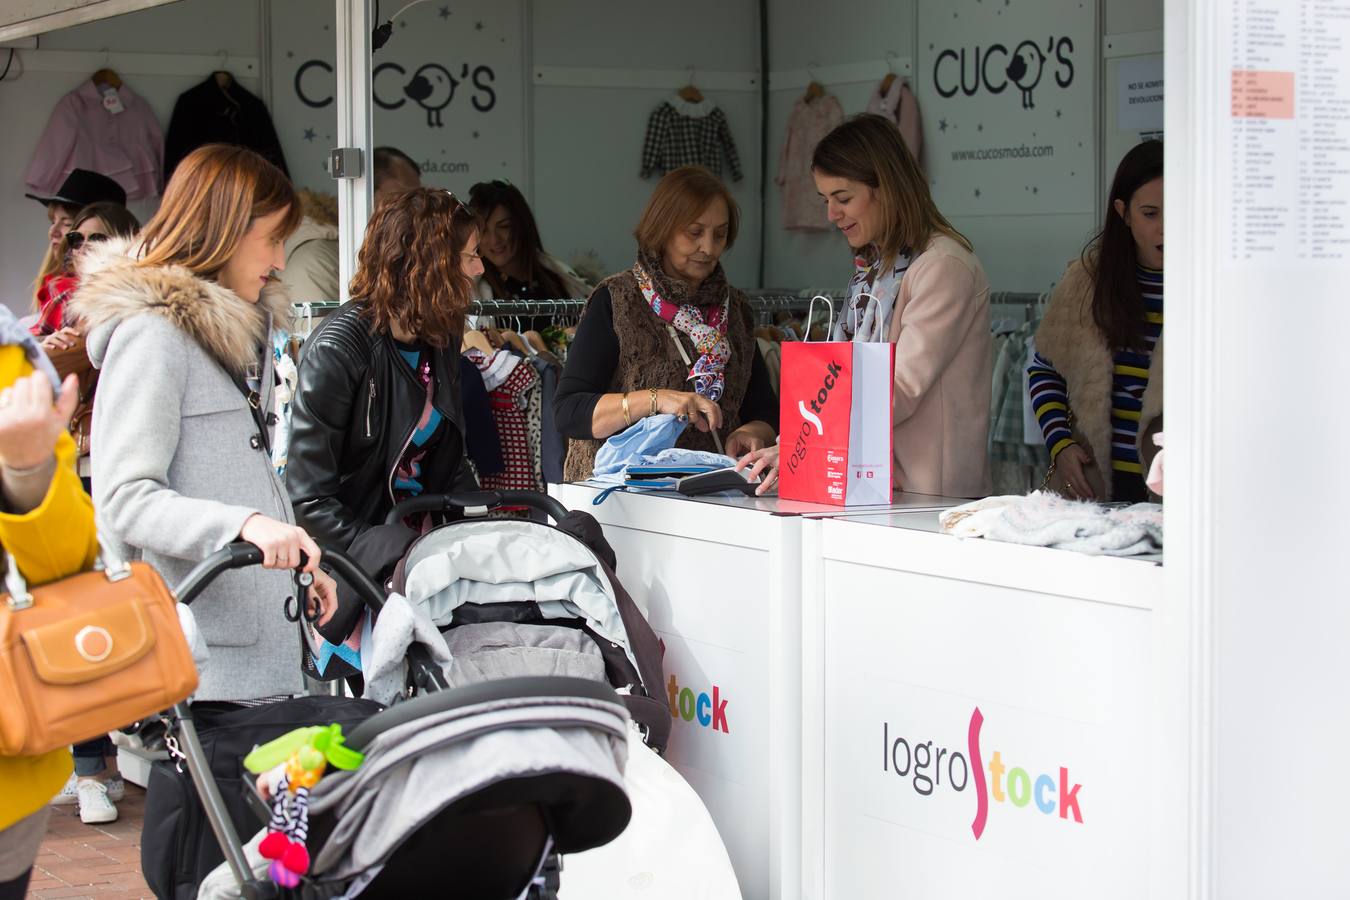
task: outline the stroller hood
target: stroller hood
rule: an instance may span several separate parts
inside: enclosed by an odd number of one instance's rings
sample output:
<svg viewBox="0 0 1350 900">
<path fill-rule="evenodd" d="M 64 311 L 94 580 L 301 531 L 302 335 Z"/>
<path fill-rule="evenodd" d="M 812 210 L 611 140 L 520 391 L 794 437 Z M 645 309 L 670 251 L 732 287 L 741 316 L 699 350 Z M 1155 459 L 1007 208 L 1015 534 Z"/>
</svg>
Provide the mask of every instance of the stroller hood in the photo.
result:
<svg viewBox="0 0 1350 900">
<path fill-rule="evenodd" d="M 469 622 L 493 620 L 493 605 L 531 606 L 538 611 L 533 621 L 566 625 L 581 621 L 601 650 L 610 684 L 622 695 L 631 715 L 643 729 L 649 746 L 663 751 L 669 736 L 671 721 L 665 696 L 660 643 L 653 630 L 611 569 L 612 553 L 592 519 L 574 513 L 577 525 L 591 524 L 593 535 L 522 520 L 467 520 L 447 524 L 418 538 L 396 569 L 391 587 L 442 630 Z"/>
<path fill-rule="evenodd" d="M 607 843 L 624 830 L 632 813 L 622 778 L 627 756 L 628 717 L 621 705 L 584 696 L 516 696 L 490 700 L 414 717 L 379 734 L 364 747 L 365 759 L 358 770 L 329 774 L 313 790 L 310 809 L 314 817 L 332 817 L 337 823 L 314 856 L 313 875 L 322 882 L 344 881 L 380 869 L 404 842 L 450 805 L 486 789 L 515 780 L 546 812 L 554 842 L 561 852 L 574 852 Z M 411 702 L 439 702 L 439 693 Z M 453 883 L 453 873 L 446 873 L 447 883 Z"/>
<path fill-rule="evenodd" d="M 533 601 L 545 619 L 583 619 L 599 636 L 623 648 L 634 669 L 640 671 L 613 588 L 601 562 L 592 551 L 571 536 L 537 523 L 507 520 L 486 520 L 457 523 L 428 533 L 412 547 L 405 562 L 403 594 L 414 607 L 420 607 L 439 628 L 451 626 L 456 610 L 467 604 L 480 605 Z"/>
</svg>

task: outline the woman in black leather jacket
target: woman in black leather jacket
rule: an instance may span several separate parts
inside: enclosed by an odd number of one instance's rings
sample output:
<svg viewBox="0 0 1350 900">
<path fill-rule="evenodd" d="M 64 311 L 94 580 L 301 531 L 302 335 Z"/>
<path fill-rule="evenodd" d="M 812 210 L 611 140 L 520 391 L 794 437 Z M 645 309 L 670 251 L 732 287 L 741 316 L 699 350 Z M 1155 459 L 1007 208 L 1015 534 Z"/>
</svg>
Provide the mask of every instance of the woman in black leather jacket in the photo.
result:
<svg viewBox="0 0 1350 900">
<path fill-rule="evenodd" d="M 321 544 L 347 550 L 359 535 L 382 522 L 395 503 L 417 494 L 477 490 L 466 459 L 458 361 L 462 325 L 476 279 L 483 271 L 474 216 L 447 191 L 421 188 L 390 197 L 370 219 L 351 286 L 353 300 L 328 316 L 305 343 L 294 405 L 286 480 L 298 522 Z"/>
</svg>

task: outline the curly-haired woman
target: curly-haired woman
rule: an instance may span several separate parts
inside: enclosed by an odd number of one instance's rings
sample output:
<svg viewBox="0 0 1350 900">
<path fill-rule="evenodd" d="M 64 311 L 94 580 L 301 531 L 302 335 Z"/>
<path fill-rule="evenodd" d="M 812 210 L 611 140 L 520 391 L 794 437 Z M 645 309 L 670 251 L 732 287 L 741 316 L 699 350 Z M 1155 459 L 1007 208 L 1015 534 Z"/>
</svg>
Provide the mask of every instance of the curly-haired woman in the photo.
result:
<svg viewBox="0 0 1350 900">
<path fill-rule="evenodd" d="M 464 314 L 473 295 L 474 280 L 483 273 L 476 222 L 472 212 L 445 190 L 420 188 L 391 196 L 370 219 L 351 286 L 352 301 L 330 315 L 305 343 L 293 413 L 286 482 L 298 520 L 320 542 L 346 550 L 361 533 L 382 522 L 395 503 L 413 495 L 477 488 L 466 461 L 458 357 Z"/>
</svg>

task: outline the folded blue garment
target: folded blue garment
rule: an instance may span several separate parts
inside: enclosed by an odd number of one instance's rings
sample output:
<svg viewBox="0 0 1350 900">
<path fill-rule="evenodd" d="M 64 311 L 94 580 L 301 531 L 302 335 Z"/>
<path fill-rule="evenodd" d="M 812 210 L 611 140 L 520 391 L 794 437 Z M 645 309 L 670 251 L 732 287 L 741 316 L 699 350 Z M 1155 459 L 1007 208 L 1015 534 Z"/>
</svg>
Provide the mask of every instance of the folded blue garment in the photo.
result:
<svg viewBox="0 0 1350 900">
<path fill-rule="evenodd" d="M 687 426 L 687 422 L 681 422 L 674 414 L 661 414 L 644 418 L 626 429 L 611 436 L 597 452 L 594 473 L 596 477 L 618 474 L 628 465 L 636 463 L 645 455 L 652 455 L 671 448 Z"/>
<path fill-rule="evenodd" d="M 646 418 L 610 438 L 598 451 L 592 483 L 627 486 L 646 490 L 659 489 L 673 490 L 677 475 L 713 470 L 735 465 L 735 459 L 718 453 L 677 448 L 672 446 L 688 425 L 669 413 Z M 668 469 L 671 477 L 658 479 L 659 469 Z M 642 477 L 633 479 L 634 470 Z"/>
</svg>

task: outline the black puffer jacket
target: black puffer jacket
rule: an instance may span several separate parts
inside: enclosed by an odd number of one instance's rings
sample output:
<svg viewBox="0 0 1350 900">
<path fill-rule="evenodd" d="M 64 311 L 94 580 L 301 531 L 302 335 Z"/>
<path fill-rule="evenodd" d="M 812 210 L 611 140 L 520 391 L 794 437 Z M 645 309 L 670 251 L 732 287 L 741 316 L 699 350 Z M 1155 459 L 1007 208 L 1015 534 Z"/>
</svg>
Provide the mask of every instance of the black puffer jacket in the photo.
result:
<svg viewBox="0 0 1350 900">
<path fill-rule="evenodd" d="M 306 341 L 300 362 L 285 482 L 299 523 L 321 544 L 345 550 L 360 533 L 382 522 L 392 506 L 392 475 L 425 404 L 425 390 L 387 333 L 371 334 L 360 303 L 354 300 L 329 315 Z M 457 347 L 433 353 L 434 405 L 446 421 L 434 448 L 423 461 L 421 483 L 428 494 L 478 489 L 465 457 Z"/>
</svg>

